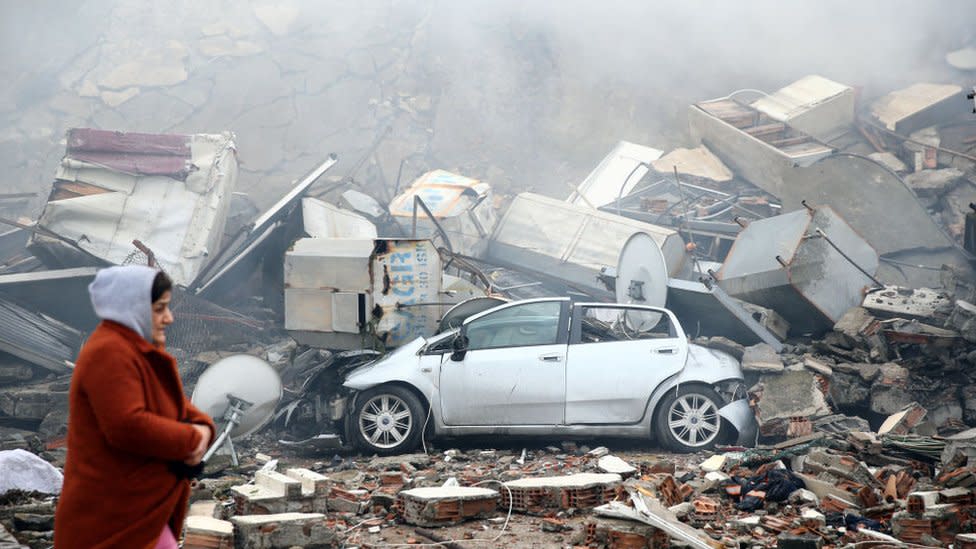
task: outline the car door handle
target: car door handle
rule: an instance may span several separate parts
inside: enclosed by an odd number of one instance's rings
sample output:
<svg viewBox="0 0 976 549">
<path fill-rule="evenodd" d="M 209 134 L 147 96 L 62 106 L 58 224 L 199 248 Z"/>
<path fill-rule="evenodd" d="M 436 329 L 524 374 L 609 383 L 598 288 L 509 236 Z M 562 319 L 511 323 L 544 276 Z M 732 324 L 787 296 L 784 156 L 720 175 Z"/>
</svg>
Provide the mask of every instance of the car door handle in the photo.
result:
<svg viewBox="0 0 976 549">
<path fill-rule="evenodd" d="M 655 351 L 659 354 L 674 354 L 678 351 L 677 350 L 676 348 L 660 348 Z"/>
<path fill-rule="evenodd" d="M 539 359 L 544 362 L 558 362 L 562 360 L 562 356 L 555 354 L 550 354 L 546 355 L 539 355 Z"/>
</svg>

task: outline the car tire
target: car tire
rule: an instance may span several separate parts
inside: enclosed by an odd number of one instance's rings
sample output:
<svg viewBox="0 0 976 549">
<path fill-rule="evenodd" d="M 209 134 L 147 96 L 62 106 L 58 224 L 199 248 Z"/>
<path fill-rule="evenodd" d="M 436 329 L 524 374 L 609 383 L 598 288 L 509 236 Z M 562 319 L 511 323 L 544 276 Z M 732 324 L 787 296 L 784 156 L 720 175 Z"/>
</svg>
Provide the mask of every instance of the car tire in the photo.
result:
<svg viewBox="0 0 976 549">
<path fill-rule="evenodd" d="M 416 395 L 408 389 L 394 385 L 384 385 L 364 391 L 357 396 L 348 430 L 354 444 L 364 450 L 382 455 L 392 455 L 412 451 L 419 445 L 425 417 L 424 407 Z"/>
<path fill-rule="evenodd" d="M 721 417 L 718 413 L 723 401 L 713 389 L 700 385 L 680 385 L 675 389 L 669 389 L 659 405 L 654 421 L 655 434 L 662 445 L 673 451 L 685 453 L 710 449 L 727 438 Z"/>
</svg>

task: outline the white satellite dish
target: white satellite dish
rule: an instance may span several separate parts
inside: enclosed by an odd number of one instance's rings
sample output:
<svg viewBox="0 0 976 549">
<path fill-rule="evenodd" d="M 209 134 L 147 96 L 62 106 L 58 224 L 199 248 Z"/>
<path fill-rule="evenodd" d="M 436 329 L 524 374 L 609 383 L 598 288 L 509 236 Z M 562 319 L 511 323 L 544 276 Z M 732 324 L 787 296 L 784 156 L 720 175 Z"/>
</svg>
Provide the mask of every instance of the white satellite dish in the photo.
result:
<svg viewBox="0 0 976 549">
<path fill-rule="evenodd" d="M 230 448 L 233 461 L 237 465 L 237 457 L 230 439 L 245 437 L 258 430 L 270 421 L 281 398 L 283 389 L 279 374 L 266 362 L 251 355 L 233 355 L 219 360 L 205 370 L 198 380 L 191 397 L 193 404 L 213 418 L 221 431 L 214 443 L 204 456 L 204 462 L 221 446 L 226 443 Z"/>
<path fill-rule="evenodd" d="M 618 258 L 616 287 L 616 301 L 622 304 L 636 304 L 663 307 L 666 301 L 667 292 L 668 272 L 664 256 L 659 246 L 649 234 L 641 232 L 632 235 L 622 248 Z"/>
<path fill-rule="evenodd" d="M 665 307 L 667 294 L 668 271 L 664 256 L 657 242 L 647 233 L 639 232 L 630 236 L 622 248 L 618 258 L 617 273 L 615 284 L 615 295 L 618 303 Z M 626 318 L 629 328 L 636 330 L 650 330 L 660 319 L 660 313 L 635 312 L 629 311 Z"/>
</svg>

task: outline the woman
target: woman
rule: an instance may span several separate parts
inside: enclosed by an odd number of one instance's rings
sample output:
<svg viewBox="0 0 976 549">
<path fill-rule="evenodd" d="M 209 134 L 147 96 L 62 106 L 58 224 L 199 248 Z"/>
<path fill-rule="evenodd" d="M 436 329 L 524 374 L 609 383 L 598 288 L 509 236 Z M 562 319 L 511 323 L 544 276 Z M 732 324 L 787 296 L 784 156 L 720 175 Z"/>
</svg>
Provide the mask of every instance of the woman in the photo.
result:
<svg viewBox="0 0 976 549">
<path fill-rule="evenodd" d="M 184 394 L 175 359 L 164 351 L 165 328 L 174 321 L 169 307 L 172 283 L 164 273 L 140 265 L 101 269 L 88 288 L 96 315 L 102 320 L 81 349 L 71 381 L 65 479 L 55 516 L 55 548 L 60 549 L 124 548 L 129 549 L 175 548 L 181 531 L 189 494 L 189 481 L 179 472 L 199 463 L 215 432 L 213 421 L 190 403 Z"/>
</svg>

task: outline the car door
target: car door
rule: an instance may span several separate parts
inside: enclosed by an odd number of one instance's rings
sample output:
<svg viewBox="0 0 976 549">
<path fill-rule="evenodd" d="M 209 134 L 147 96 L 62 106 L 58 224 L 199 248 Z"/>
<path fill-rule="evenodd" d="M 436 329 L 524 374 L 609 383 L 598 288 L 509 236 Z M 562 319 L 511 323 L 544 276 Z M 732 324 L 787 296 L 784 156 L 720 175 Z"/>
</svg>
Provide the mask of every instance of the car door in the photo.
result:
<svg viewBox="0 0 976 549">
<path fill-rule="evenodd" d="M 662 381 L 679 372 L 684 365 L 688 350 L 684 335 L 674 317 L 666 311 L 620 305 L 578 304 L 573 307 L 573 317 L 570 341 L 567 352 L 566 424 L 631 424 L 641 420 L 650 394 Z"/>
<path fill-rule="evenodd" d="M 462 360 L 453 360 L 446 355 L 440 369 L 440 401 L 443 421 L 447 425 L 562 425 L 565 404 L 566 356 L 568 337 L 568 300 L 560 299 L 514 303 L 468 319 L 462 327 L 462 334 L 467 340 L 467 350 Z"/>
</svg>

